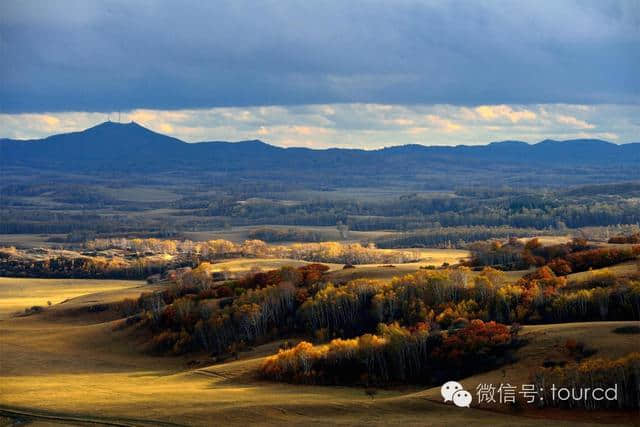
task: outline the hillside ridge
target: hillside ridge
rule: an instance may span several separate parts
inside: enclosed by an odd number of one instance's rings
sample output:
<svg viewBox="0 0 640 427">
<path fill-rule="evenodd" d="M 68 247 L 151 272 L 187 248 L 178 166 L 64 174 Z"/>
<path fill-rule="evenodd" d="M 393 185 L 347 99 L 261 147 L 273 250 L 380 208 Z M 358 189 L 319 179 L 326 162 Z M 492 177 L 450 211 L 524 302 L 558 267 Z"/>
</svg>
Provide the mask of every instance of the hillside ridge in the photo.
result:
<svg viewBox="0 0 640 427">
<path fill-rule="evenodd" d="M 149 129 L 135 122 L 121 123 L 107 121 L 82 131 L 52 135 L 45 138 L 25 140 L 1 139 L 0 144 L 1 166 L 21 166 L 53 170 L 73 170 L 95 172 L 114 170 L 128 172 L 156 170 L 160 171 L 189 170 L 202 171 L 214 165 L 222 165 L 229 171 L 259 173 L 266 171 L 288 170 L 293 165 L 318 171 L 323 170 L 381 174 L 390 175 L 401 171 L 415 174 L 427 168 L 436 169 L 479 169 L 518 164 L 538 167 L 551 164 L 563 168 L 574 168 L 588 165 L 606 169 L 640 164 L 640 143 L 618 144 L 596 139 L 546 140 L 533 144 L 520 141 L 498 141 L 483 145 L 432 146 L 417 144 L 398 145 L 372 150 L 345 148 L 314 149 L 298 147 L 279 147 L 257 139 L 236 142 L 218 141 L 206 141 L 191 143 Z"/>
</svg>

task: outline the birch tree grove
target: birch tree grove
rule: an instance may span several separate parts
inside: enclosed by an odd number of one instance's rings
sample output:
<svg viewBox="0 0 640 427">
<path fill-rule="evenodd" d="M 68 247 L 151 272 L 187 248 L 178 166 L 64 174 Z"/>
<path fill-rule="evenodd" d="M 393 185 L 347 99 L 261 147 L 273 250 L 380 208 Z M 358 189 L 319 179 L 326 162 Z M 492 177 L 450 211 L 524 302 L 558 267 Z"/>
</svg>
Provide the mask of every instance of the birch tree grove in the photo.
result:
<svg viewBox="0 0 640 427">
<path fill-rule="evenodd" d="M 200 280 L 180 280 L 165 292 L 141 296 L 138 307 L 147 311 L 146 319 L 154 334 L 157 350 L 178 353 L 203 349 L 217 355 L 231 352 L 231 348 L 241 347 L 295 334 L 311 337 L 320 342 L 333 338 L 352 338 L 372 333 L 381 325 L 397 324 L 405 329 L 424 324 L 430 330 L 444 330 L 455 331 L 466 328 L 475 319 L 485 322 L 536 324 L 572 321 L 640 320 L 640 281 L 633 278 L 606 277 L 604 281 L 598 276 L 588 277 L 582 284 L 569 286 L 564 278 L 556 276 L 549 267 L 542 267 L 511 283 L 505 280 L 504 274 L 490 268 L 475 274 L 465 268 L 429 271 L 425 270 L 400 276 L 388 281 L 357 279 L 342 285 L 335 285 L 326 281 L 326 268 L 320 265 L 309 265 L 295 269 L 290 268 L 256 273 L 246 278 L 203 286 Z M 199 278 L 200 268 L 191 271 Z M 370 363 L 383 363 L 371 358 Z"/>
<path fill-rule="evenodd" d="M 532 374 L 532 379 L 536 384 L 538 389 L 543 391 L 542 399 L 537 403 L 542 407 L 556 407 L 589 409 L 590 410 L 611 408 L 620 409 L 640 409 L 640 353 L 636 352 L 615 360 L 599 358 L 591 359 L 564 367 L 546 368 L 540 368 Z M 556 390 L 564 387 L 580 393 L 580 397 L 563 400 L 553 395 L 552 384 Z M 593 390 L 599 388 L 604 390 L 616 387 L 616 399 L 605 399 L 599 394 L 594 394 Z"/>
<path fill-rule="evenodd" d="M 365 334 L 353 339 L 335 339 L 328 343 L 315 346 L 307 342 L 302 342 L 292 349 L 282 350 L 277 354 L 266 359 L 260 369 L 261 376 L 273 380 L 313 384 L 341 384 L 386 385 L 398 383 L 429 384 L 439 383 L 448 378 L 454 378 L 503 363 L 509 356 L 509 350 L 517 345 L 517 336 L 504 326 L 492 322 L 486 323 L 475 319 L 467 327 L 451 333 L 432 331 L 424 324 L 419 324 L 412 328 L 406 328 L 395 323 L 388 325 L 381 324 L 376 334 Z"/>
</svg>

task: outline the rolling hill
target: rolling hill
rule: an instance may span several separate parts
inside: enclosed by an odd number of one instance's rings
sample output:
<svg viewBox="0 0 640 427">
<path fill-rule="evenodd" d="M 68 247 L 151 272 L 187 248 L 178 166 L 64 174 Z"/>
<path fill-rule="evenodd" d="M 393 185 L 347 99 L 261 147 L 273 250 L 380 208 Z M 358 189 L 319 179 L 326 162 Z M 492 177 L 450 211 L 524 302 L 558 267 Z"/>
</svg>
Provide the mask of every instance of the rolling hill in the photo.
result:
<svg viewBox="0 0 640 427">
<path fill-rule="evenodd" d="M 1 167 L 25 167 L 43 170 L 95 173 L 119 171 L 123 173 L 188 171 L 203 172 L 214 170 L 228 174 L 278 180 L 278 177 L 302 176 L 312 180 L 314 175 L 324 175 L 326 180 L 333 181 L 352 176 L 359 176 L 361 181 L 373 180 L 386 183 L 392 180 L 407 182 L 417 177 L 459 174 L 469 177 L 478 171 L 491 171 L 519 179 L 525 175 L 543 169 L 569 177 L 577 183 L 599 182 L 593 176 L 633 179 L 640 178 L 640 143 L 618 145 L 602 140 L 586 139 L 562 141 L 546 140 L 533 145 L 518 141 L 493 142 L 487 145 L 469 146 L 443 146 L 403 145 L 368 151 L 356 149 L 334 149 L 316 150 L 304 148 L 281 148 L 256 140 L 236 142 L 211 142 L 189 143 L 152 131 L 133 122 L 127 124 L 106 122 L 83 131 L 56 135 L 37 140 L 0 140 Z M 585 173 L 586 168 L 595 174 Z M 341 186 L 340 182 L 330 184 Z"/>
</svg>

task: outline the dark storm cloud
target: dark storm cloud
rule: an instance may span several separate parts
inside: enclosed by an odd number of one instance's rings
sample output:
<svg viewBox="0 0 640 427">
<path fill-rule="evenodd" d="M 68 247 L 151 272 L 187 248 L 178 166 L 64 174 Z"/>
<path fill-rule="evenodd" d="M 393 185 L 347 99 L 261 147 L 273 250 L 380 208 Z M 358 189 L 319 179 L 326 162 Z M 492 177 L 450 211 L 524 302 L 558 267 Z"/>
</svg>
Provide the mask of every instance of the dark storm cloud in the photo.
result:
<svg viewBox="0 0 640 427">
<path fill-rule="evenodd" d="M 640 99 L 640 9 L 638 1 L 453 2 L 375 1 L 227 1 L 205 2 L 114 1 L 4 1 L 0 5 L 0 42 L 1 64 L 0 110 L 6 112 L 77 111 L 108 111 L 138 108 L 170 109 L 254 105 L 282 105 L 345 102 L 369 102 L 393 104 L 602 103 L 638 103 Z"/>
</svg>

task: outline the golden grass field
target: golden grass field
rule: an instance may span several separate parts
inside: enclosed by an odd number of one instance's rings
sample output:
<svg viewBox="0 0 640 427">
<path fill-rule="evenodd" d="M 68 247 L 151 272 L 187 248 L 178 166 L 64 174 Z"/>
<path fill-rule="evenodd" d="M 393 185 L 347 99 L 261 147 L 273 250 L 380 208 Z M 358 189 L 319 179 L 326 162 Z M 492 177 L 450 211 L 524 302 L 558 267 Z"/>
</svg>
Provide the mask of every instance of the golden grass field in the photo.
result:
<svg viewBox="0 0 640 427">
<path fill-rule="evenodd" d="M 556 324 L 523 326 L 521 335 L 530 342 L 516 352 L 517 362 L 489 372 L 477 374 L 460 381 L 465 389 L 474 391 L 478 384 L 509 384 L 518 386 L 531 383 L 530 373 L 536 368 L 540 367 L 545 359 L 562 354 L 564 345 L 567 339 L 571 339 L 586 343 L 597 351 L 594 357 L 619 358 L 635 351 L 640 351 L 640 340 L 637 335 L 630 335 L 618 334 L 611 332 L 616 328 L 623 325 L 633 325 L 640 326 L 640 322 L 629 321 L 627 322 L 583 322 Z M 629 413 L 613 413 L 609 411 L 592 411 L 587 414 L 582 411 L 556 411 L 559 418 L 569 421 L 581 422 L 587 419 L 605 424 L 628 422 Z M 547 416 L 549 411 L 541 411 L 525 405 L 522 412 L 524 416 L 536 417 Z M 421 393 L 425 397 L 435 400 L 440 399 L 440 389 L 436 387 Z M 492 405 L 491 409 L 503 412 L 508 412 L 509 408 L 498 405 Z"/>
<path fill-rule="evenodd" d="M 423 267 L 431 266 L 436 267 L 446 262 L 452 265 L 456 264 L 470 256 L 469 252 L 465 250 L 449 249 L 407 249 L 416 253 L 421 260 L 410 263 L 395 264 L 391 267 L 385 267 L 380 264 L 362 264 L 353 269 L 343 269 L 344 264 L 321 263 L 330 267 L 330 279 L 340 282 L 363 277 L 375 279 L 389 280 L 394 276 L 411 273 L 418 271 Z M 216 261 L 210 268 L 210 272 L 225 272 L 239 274 L 258 269 L 265 271 L 272 269 L 277 269 L 284 266 L 292 266 L 296 267 L 311 264 L 311 262 L 287 259 L 267 258 L 238 258 L 234 259 Z"/>
<path fill-rule="evenodd" d="M 141 338 L 130 331 L 113 331 L 118 322 L 81 311 L 82 307 L 133 296 L 156 287 L 139 283 L 91 280 L 1 279 L 0 303 L 6 308 L 33 302 L 27 290 L 38 291 L 37 300 L 70 301 L 47 308 L 44 313 L 21 317 L 4 318 L 0 322 L 0 415 L 37 421 L 36 425 L 91 423 L 117 425 L 216 425 L 278 424 L 309 425 L 343 424 L 356 425 L 432 425 L 437 426 L 484 425 L 504 426 L 549 424 L 537 410 L 512 413 L 503 407 L 498 410 L 458 408 L 440 403 L 439 388 L 423 389 L 416 387 L 382 390 L 372 400 L 358 387 L 299 386 L 262 381 L 255 378 L 254 371 L 264 357 L 275 352 L 279 343 L 271 343 L 240 354 L 240 360 L 208 366 L 205 355 L 191 355 L 187 357 L 159 357 L 147 355 L 139 349 Z M 555 351 L 567 338 L 586 339 L 598 349 L 599 355 L 615 357 L 639 348 L 636 337 L 612 334 L 613 327 L 634 322 L 602 322 L 604 323 L 547 325 L 524 327 L 524 332 L 531 342 L 518 351 L 518 363 L 463 380 L 462 384 L 470 389 L 480 382 L 526 382 L 529 369 L 540 364 L 545 354 Z M 607 418 L 600 414 L 561 411 L 544 413 L 556 419 L 553 425 L 587 425 L 591 422 L 628 423 L 629 418 L 622 414 Z"/>
<path fill-rule="evenodd" d="M 15 312 L 34 306 L 41 306 L 46 307 L 48 303 L 57 304 L 65 300 L 83 295 L 109 291 L 121 291 L 138 286 L 144 282 L 138 281 L 114 280 L 63 279 L 49 279 L 15 278 L 0 277 L 0 320 L 5 319 Z M 119 298 L 121 293 L 117 293 Z"/>
</svg>

